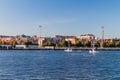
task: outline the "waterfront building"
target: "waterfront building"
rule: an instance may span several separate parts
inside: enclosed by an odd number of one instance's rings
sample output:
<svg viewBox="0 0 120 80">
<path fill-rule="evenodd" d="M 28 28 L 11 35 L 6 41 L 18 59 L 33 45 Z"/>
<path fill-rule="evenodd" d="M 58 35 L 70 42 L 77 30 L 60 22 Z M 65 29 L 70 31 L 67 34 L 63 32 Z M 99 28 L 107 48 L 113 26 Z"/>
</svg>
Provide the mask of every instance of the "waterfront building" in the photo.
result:
<svg viewBox="0 0 120 80">
<path fill-rule="evenodd" d="M 31 36 L 28 36 L 23 34 L 21 35 L 16 36 L 16 38 L 24 41 L 27 40 L 32 40 Z"/>
<path fill-rule="evenodd" d="M 15 48 L 18 49 L 24 49 L 28 47 L 25 45 L 15 45 Z"/>
<path fill-rule="evenodd" d="M 104 39 L 104 42 L 107 43 L 113 43 L 115 46 L 115 42 L 116 44 L 119 40 L 120 42 L 120 39 Z"/>
<path fill-rule="evenodd" d="M 65 39 L 65 36 L 59 35 L 55 35 L 55 38 L 60 39 L 60 40 Z"/>
<path fill-rule="evenodd" d="M 40 47 L 37 45 L 27 45 L 27 48 L 30 49 L 38 49 Z"/>
<path fill-rule="evenodd" d="M 69 41 L 73 44 L 76 44 L 77 40 L 78 39 L 74 36 L 69 36 L 71 37 L 67 37 L 66 36 L 65 41 Z"/>
<path fill-rule="evenodd" d="M 93 45 L 95 41 L 96 40 L 98 39 L 94 36 L 96 35 L 90 34 L 83 34 L 85 35 L 81 35 L 77 37 L 80 42 L 81 40 L 82 45 L 83 44 L 87 41 L 89 42 Z"/>
<path fill-rule="evenodd" d="M 39 48 L 42 47 L 43 43 L 45 40 L 45 38 L 39 38 L 38 41 Z"/>
<path fill-rule="evenodd" d="M 6 44 L 9 44 L 14 41 L 14 38 L 16 37 L 12 36 L 8 36 L 0 35 L 0 41 L 3 41 L 5 45 Z"/>
<path fill-rule="evenodd" d="M 35 35 L 31 37 L 32 39 L 32 44 L 38 44 L 39 37 L 38 37 Z"/>
<path fill-rule="evenodd" d="M 86 35 L 82 35 L 78 36 L 78 39 L 81 40 L 87 40 L 88 41 L 95 40 L 95 36 L 92 34 L 84 34 Z"/>
</svg>

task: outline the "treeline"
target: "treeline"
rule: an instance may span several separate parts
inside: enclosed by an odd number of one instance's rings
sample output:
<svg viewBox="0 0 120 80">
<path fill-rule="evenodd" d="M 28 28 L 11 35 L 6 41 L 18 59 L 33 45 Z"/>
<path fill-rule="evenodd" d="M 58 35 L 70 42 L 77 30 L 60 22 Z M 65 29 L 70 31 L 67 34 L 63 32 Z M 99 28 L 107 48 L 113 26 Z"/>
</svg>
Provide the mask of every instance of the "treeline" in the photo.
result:
<svg viewBox="0 0 120 80">
<path fill-rule="evenodd" d="M 96 41 L 93 43 L 90 41 L 81 42 L 83 41 L 77 41 L 76 44 L 73 44 L 69 41 L 62 40 L 60 43 L 60 44 L 52 42 L 46 42 L 43 44 L 43 48 L 45 46 L 49 46 L 62 47 L 93 47 L 93 45 L 96 47 L 100 47 L 101 44 L 100 41 Z M 116 41 L 118 42 L 104 42 L 102 43 L 103 47 L 120 47 L 120 41 Z"/>
<path fill-rule="evenodd" d="M 44 47 L 45 46 L 49 46 L 62 47 L 92 47 L 94 45 L 96 47 L 100 47 L 101 44 L 99 40 L 98 42 L 97 40 L 93 43 L 90 41 L 79 41 L 79 40 L 75 43 L 77 44 L 72 44 L 71 41 L 67 41 L 63 40 L 58 43 L 57 42 L 55 43 L 54 41 L 44 42 L 42 46 Z M 26 40 L 18 42 L 16 40 L 10 41 L 12 42 L 8 42 L 1 40 L 0 41 L 0 45 L 7 45 L 5 44 L 14 46 L 18 44 L 27 45 L 35 45 L 33 44 L 38 45 L 38 42 L 34 42 L 34 43 L 30 40 Z M 120 39 L 119 41 L 113 42 L 114 41 L 105 42 L 105 41 L 102 43 L 103 47 L 120 47 Z"/>
<path fill-rule="evenodd" d="M 71 41 L 67 41 L 63 40 L 59 43 L 49 42 L 42 43 L 44 44 L 41 46 L 45 47 L 43 46 L 49 46 L 62 47 L 76 47 L 74 46 L 79 47 L 91 47 L 91 45 L 92 45 L 90 41 L 86 41 L 85 43 L 80 42 L 82 41 L 77 41 L 76 44 L 72 44 Z"/>
<path fill-rule="evenodd" d="M 14 46 L 18 44 L 25 45 L 29 45 L 33 44 L 32 41 L 28 40 L 23 40 L 25 41 L 18 42 L 15 40 L 9 42 L 2 40 L 0 40 L 0 45 L 10 45 Z"/>
</svg>

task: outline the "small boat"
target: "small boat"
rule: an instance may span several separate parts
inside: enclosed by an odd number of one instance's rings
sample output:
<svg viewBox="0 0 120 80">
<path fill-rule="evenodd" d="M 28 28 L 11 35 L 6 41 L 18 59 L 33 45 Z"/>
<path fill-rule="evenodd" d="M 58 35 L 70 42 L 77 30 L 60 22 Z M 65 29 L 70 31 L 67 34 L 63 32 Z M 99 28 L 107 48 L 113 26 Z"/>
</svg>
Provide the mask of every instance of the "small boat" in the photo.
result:
<svg viewBox="0 0 120 80">
<path fill-rule="evenodd" d="M 89 54 L 90 53 L 94 54 L 98 52 L 98 51 L 95 50 L 95 48 L 92 48 L 92 50 L 89 50 Z"/>
<path fill-rule="evenodd" d="M 70 48 L 69 48 L 63 51 L 67 52 L 71 52 L 74 51 Z"/>
</svg>

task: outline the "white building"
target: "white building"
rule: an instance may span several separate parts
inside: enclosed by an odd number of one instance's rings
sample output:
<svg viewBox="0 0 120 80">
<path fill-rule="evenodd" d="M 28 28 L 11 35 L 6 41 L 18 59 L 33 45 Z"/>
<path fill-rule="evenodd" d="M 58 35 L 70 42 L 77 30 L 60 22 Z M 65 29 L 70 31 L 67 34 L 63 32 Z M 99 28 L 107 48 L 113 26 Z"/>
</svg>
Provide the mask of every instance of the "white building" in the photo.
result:
<svg viewBox="0 0 120 80">
<path fill-rule="evenodd" d="M 42 47 L 43 43 L 43 41 L 46 39 L 42 38 L 39 38 L 38 42 L 39 48 Z"/>
</svg>

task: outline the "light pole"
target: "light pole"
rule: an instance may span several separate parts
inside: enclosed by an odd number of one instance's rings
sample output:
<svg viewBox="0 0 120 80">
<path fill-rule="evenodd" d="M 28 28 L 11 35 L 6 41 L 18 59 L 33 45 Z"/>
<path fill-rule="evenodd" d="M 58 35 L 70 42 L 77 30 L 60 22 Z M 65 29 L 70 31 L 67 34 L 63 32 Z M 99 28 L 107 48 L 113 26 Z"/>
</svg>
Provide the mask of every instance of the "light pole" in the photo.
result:
<svg viewBox="0 0 120 80">
<path fill-rule="evenodd" d="M 101 44 L 101 48 L 103 48 L 104 38 L 104 26 L 101 27 L 102 31 L 102 37 Z"/>
<path fill-rule="evenodd" d="M 37 26 L 40 28 L 39 38 L 38 42 L 39 46 L 39 49 L 42 45 L 42 41 L 41 34 L 41 30 L 42 26 L 41 25 Z"/>
<path fill-rule="evenodd" d="M 104 26 L 101 27 L 102 31 L 102 41 L 104 41 Z"/>
</svg>

